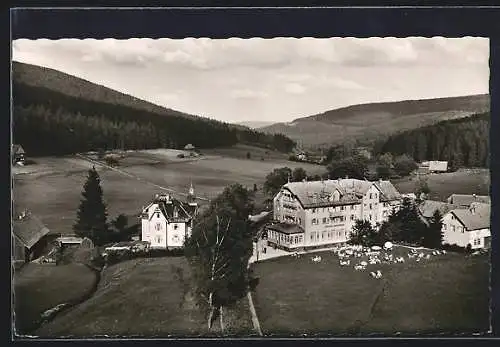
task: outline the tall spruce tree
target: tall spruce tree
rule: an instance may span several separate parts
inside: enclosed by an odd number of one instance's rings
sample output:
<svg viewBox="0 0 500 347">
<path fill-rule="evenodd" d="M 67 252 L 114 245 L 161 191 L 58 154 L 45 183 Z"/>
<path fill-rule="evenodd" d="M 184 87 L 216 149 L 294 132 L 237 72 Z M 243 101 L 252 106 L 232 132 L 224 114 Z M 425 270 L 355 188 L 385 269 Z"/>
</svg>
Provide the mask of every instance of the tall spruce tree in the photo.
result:
<svg viewBox="0 0 500 347">
<path fill-rule="evenodd" d="M 107 240 L 108 231 L 107 218 L 107 211 L 106 206 L 103 200 L 103 191 L 100 184 L 100 178 L 94 166 L 88 173 L 87 180 L 83 186 L 82 197 L 77 214 L 77 220 L 73 227 L 73 229 L 78 236 L 90 238 L 96 245 L 103 245 Z"/>
<path fill-rule="evenodd" d="M 436 210 L 433 215 L 431 219 L 424 238 L 424 246 L 431 248 L 440 248 L 442 244 L 443 235 L 442 230 L 442 215 L 439 210 Z"/>
</svg>

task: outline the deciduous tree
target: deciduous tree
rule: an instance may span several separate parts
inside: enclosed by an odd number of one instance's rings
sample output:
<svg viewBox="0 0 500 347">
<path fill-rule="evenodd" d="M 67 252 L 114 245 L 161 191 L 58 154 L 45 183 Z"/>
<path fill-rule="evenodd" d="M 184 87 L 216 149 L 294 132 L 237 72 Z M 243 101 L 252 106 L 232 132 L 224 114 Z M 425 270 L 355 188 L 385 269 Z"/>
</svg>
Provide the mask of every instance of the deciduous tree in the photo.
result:
<svg viewBox="0 0 500 347">
<path fill-rule="evenodd" d="M 209 331 L 218 315 L 220 319 L 221 329 L 224 331 L 223 308 L 234 304 L 246 295 L 252 280 L 248 267 L 248 262 L 253 250 L 251 231 L 249 227 L 248 218 L 249 207 L 253 204 L 246 198 L 250 195 L 243 192 L 244 188 L 240 186 L 232 186 L 225 189 L 223 193 L 211 202 L 209 208 L 196 218 L 192 234 L 186 241 L 185 248 L 185 253 L 189 260 L 193 270 L 197 292 L 200 304 L 208 309 L 207 319 Z"/>
</svg>

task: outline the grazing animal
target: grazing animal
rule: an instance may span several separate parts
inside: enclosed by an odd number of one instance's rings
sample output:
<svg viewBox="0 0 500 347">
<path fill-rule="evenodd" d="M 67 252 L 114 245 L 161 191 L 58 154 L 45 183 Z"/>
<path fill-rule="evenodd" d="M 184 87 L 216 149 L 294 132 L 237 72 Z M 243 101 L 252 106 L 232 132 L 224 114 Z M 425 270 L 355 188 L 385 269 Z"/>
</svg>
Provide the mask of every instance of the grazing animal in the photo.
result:
<svg viewBox="0 0 500 347">
<path fill-rule="evenodd" d="M 376 278 L 381 278 L 382 276 L 382 274 L 380 270 L 377 270 L 376 274 Z"/>
<path fill-rule="evenodd" d="M 446 251 L 444 250 L 442 250 L 442 254 L 445 255 L 446 253 Z"/>
<path fill-rule="evenodd" d="M 427 259 L 430 259 L 430 254 L 428 254 L 424 257 Z"/>
<path fill-rule="evenodd" d="M 376 278 L 376 273 L 374 272 L 370 272 L 370 276 L 373 276 L 371 277 Z"/>
</svg>

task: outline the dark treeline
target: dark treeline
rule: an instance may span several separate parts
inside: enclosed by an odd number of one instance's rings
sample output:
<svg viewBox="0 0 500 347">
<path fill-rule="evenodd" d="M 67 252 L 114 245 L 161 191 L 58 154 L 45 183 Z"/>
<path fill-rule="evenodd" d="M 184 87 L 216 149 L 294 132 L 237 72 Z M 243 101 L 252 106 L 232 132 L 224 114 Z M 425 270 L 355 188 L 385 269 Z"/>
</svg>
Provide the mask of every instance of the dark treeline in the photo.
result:
<svg viewBox="0 0 500 347">
<path fill-rule="evenodd" d="M 178 116 L 166 116 L 125 106 L 87 100 L 70 96 L 44 88 L 13 83 L 13 100 L 14 142 L 22 144 L 26 151 L 32 155 L 58 155 L 102 149 L 182 148 L 190 142 L 198 148 L 210 148 L 233 145 L 239 142 L 264 146 L 287 152 L 294 146 L 294 142 L 282 135 L 268 135 L 245 129 L 239 129 L 226 123 L 203 118 L 195 119 Z"/>
<path fill-rule="evenodd" d="M 406 153 L 411 156 L 418 162 L 429 160 L 441 160 L 448 161 L 451 168 L 468 167 L 489 167 L 489 139 L 490 117 L 489 112 L 459 119 L 443 121 L 431 126 L 403 132 L 399 134 L 391 136 L 386 140 L 376 143 L 373 149 L 374 154 L 390 153 L 398 155 Z"/>
</svg>

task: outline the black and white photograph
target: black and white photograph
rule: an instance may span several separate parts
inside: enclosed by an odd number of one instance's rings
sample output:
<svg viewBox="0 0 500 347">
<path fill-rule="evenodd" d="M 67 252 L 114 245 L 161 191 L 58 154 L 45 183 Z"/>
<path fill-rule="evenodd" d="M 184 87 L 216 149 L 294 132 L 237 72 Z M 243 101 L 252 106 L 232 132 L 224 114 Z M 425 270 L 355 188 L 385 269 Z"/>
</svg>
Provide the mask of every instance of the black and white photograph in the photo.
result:
<svg viewBox="0 0 500 347">
<path fill-rule="evenodd" d="M 11 60 L 12 102 L 11 124 L 13 324 L 16 337 L 73 338 L 315 337 L 480 335 L 490 332 L 490 67 L 490 40 L 486 37 L 410 37 L 250 38 L 107 38 L 13 39 Z"/>
</svg>

